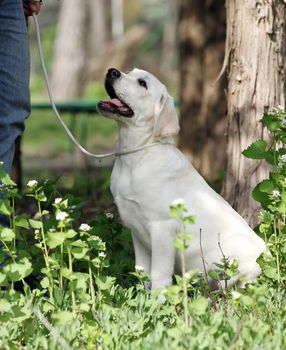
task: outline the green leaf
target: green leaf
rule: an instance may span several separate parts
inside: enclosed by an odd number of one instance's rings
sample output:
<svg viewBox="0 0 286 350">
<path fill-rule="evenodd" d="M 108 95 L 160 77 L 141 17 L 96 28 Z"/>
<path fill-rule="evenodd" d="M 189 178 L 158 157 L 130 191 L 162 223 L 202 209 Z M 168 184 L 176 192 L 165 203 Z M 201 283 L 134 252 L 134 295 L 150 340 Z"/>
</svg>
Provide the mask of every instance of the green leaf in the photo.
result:
<svg viewBox="0 0 286 350">
<path fill-rule="evenodd" d="M 277 162 L 278 156 L 278 152 L 273 150 L 268 150 L 270 151 L 265 152 L 265 156 L 264 157 L 267 162 L 272 165 L 275 165 Z"/>
<path fill-rule="evenodd" d="M 1 272 L 0 273 L 0 285 L 4 283 L 6 279 L 6 275 Z"/>
<path fill-rule="evenodd" d="M 208 274 L 213 280 L 218 281 L 220 280 L 220 271 L 215 270 L 212 270 L 208 271 Z"/>
<path fill-rule="evenodd" d="M 0 240 L 4 241 L 5 242 L 10 242 L 15 238 L 15 234 L 13 230 L 8 228 L 0 228 Z"/>
<path fill-rule="evenodd" d="M 77 234 L 77 232 L 75 230 L 71 229 L 70 229 L 66 232 L 65 233 L 65 237 L 68 238 L 72 238 L 76 236 Z"/>
<path fill-rule="evenodd" d="M 197 298 L 191 301 L 189 305 L 190 311 L 197 315 L 203 315 L 206 311 L 208 308 L 208 301 L 206 298 L 202 297 L 197 297 Z"/>
<path fill-rule="evenodd" d="M 72 255 L 77 259 L 81 259 L 84 258 L 87 253 L 89 249 L 87 244 L 83 241 L 79 239 L 71 243 L 72 248 L 71 251 Z"/>
<path fill-rule="evenodd" d="M 183 241 L 181 239 L 177 238 L 173 240 L 173 244 L 176 249 L 180 251 L 184 250 L 185 246 Z"/>
<path fill-rule="evenodd" d="M 257 185 L 255 187 L 252 192 L 252 197 L 257 201 L 263 204 L 264 204 L 264 208 L 267 203 L 269 203 L 269 198 L 268 194 L 272 194 L 271 193 L 274 189 L 274 185 L 271 180 L 265 180 L 263 181 Z M 262 186 L 262 191 L 261 188 L 261 184 Z"/>
<path fill-rule="evenodd" d="M 44 191 L 41 190 L 41 191 L 37 193 L 35 197 L 38 201 L 42 202 L 46 202 L 47 200 L 47 198 L 44 192 Z"/>
<path fill-rule="evenodd" d="M 17 322 L 18 323 L 20 323 L 27 319 L 31 317 L 31 313 L 32 313 L 31 309 L 27 304 L 22 306 L 18 305 L 13 305 L 12 308 L 13 316 L 13 320 Z"/>
<path fill-rule="evenodd" d="M 64 267 L 62 269 L 61 267 L 61 272 L 63 276 L 64 277 L 70 280 L 71 280 L 73 275 L 72 273 L 68 268 Z"/>
<path fill-rule="evenodd" d="M 271 279 L 277 280 L 278 278 L 277 269 L 275 267 L 269 266 L 265 266 L 264 268 L 263 266 L 263 271 L 266 276 Z"/>
<path fill-rule="evenodd" d="M 69 323 L 73 320 L 73 314 L 71 312 L 65 311 L 59 311 L 57 312 L 52 314 L 51 316 L 52 318 L 55 322 L 57 324 L 65 325 Z"/>
<path fill-rule="evenodd" d="M 240 296 L 240 300 L 244 305 L 249 306 L 251 306 L 253 304 L 253 300 L 250 296 L 246 295 L 242 295 Z"/>
<path fill-rule="evenodd" d="M 11 305 L 12 307 L 11 303 L 7 300 L 3 298 L 4 299 L 0 299 L 0 312 L 7 312 L 11 311 Z"/>
<path fill-rule="evenodd" d="M 13 209 L 10 204 L 10 201 L 8 199 L 2 200 L 4 199 L 1 199 L 0 204 L 0 213 L 4 215 L 11 215 L 13 213 Z"/>
<path fill-rule="evenodd" d="M 22 258 L 18 264 L 18 262 L 12 263 L 8 265 L 3 268 L 3 272 L 6 273 L 7 277 L 11 280 L 15 282 L 20 280 L 24 278 L 30 274 L 33 271 L 32 266 L 30 262 L 27 258 Z"/>
<path fill-rule="evenodd" d="M 47 245 L 52 249 L 53 249 L 60 245 L 64 242 L 65 238 L 65 233 L 63 232 L 48 232 L 47 235 Z"/>
<path fill-rule="evenodd" d="M 268 130 L 272 132 L 275 131 L 280 128 L 281 120 L 276 117 L 272 116 L 268 114 L 264 114 L 261 120 L 262 124 L 266 126 Z"/>
<path fill-rule="evenodd" d="M 171 285 L 173 286 L 169 286 L 163 293 L 163 294 L 169 303 L 173 305 L 177 305 L 181 303 L 182 299 L 181 287 L 177 285 Z"/>
<path fill-rule="evenodd" d="M 40 283 L 43 289 L 48 289 L 50 285 L 50 281 L 49 281 L 48 277 L 44 277 L 41 281 Z"/>
<path fill-rule="evenodd" d="M 77 259 L 83 259 L 86 255 L 89 249 L 85 247 L 72 247 L 71 252 L 73 256 Z"/>
<path fill-rule="evenodd" d="M 270 180 L 263 180 L 263 181 L 259 183 L 259 188 L 261 192 L 265 192 L 269 194 L 272 193 L 272 192 L 275 188 L 275 184 Z"/>
<path fill-rule="evenodd" d="M 251 144 L 247 149 L 242 152 L 243 155 L 248 158 L 255 159 L 264 159 L 267 145 L 265 141 L 261 139 L 260 139 Z"/>
<path fill-rule="evenodd" d="M 176 207 L 170 207 L 170 215 L 172 218 L 176 218 L 179 217 L 180 213 L 179 209 Z"/>
<path fill-rule="evenodd" d="M 29 222 L 32 228 L 37 229 L 42 229 L 43 226 L 41 221 L 37 221 L 35 220 L 29 219 Z"/>
<path fill-rule="evenodd" d="M 21 216 L 17 216 L 19 217 L 15 217 L 15 226 L 25 228 L 25 229 L 29 229 L 29 225 L 28 221 L 25 217 Z"/>
<path fill-rule="evenodd" d="M 101 290 L 107 290 L 111 289 L 111 288 L 114 284 L 116 280 L 116 278 L 115 277 L 107 276 L 102 276 L 98 277 L 95 277 L 97 286 Z"/>
<path fill-rule="evenodd" d="M 90 309 L 90 305 L 86 303 L 82 303 L 82 301 L 79 306 L 79 310 L 83 312 L 88 312 Z"/>
<path fill-rule="evenodd" d="M 16 183 L 13 181 L 12 180 L 8 174 L 1 168 L 0 169 L 0 181 L 4 184 L 11 186 L 16 186 Z"/>
<path fill-rule="evenodd" d="M 196 216 L 194 215 L 188 215 L 190 216 L 185 216 L 183 219 L 183 221 L 187 224 L 195 224 L 196 220 Z"/>
</svg>

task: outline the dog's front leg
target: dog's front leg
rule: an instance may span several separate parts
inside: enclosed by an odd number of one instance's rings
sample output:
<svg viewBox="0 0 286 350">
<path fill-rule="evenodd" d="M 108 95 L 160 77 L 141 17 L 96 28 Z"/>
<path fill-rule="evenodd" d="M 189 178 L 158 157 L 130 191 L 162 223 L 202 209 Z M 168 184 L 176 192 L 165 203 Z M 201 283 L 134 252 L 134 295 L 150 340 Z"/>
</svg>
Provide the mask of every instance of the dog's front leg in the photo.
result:
<svg viewBox="0 0 286 350">
<path fill-rule="evenodd" d="M 142 243 L 138 237 L 138 233 L 136 233 L 133 229 L 132 232 L 132 238 L 134 247 L 135 255 L 135 264 L 137 268 L 142 267 L 144 271 L 144 275 L 145 274 L 149 276 L 151 275 L 151 251 L 143 244 Z M 150 290 L 151 289 L 151 285 L 150 281 L 145 281 L 144 284 L 146 290 Z"/>
<path fill-rule="evenodd" d="M 154 222 L 150 224 L 150 231 L 152 251 L 151 278 L 152 289 L 159 288 L 163 288 L 167 286 L 172 284 L 172 276 L 174 272 L 175 258 L 175 249 L 173 245 L 173 241 L 176 233 L 176 229 L 174 220 L 169 219 L 164 221 Z"/>
</svg>

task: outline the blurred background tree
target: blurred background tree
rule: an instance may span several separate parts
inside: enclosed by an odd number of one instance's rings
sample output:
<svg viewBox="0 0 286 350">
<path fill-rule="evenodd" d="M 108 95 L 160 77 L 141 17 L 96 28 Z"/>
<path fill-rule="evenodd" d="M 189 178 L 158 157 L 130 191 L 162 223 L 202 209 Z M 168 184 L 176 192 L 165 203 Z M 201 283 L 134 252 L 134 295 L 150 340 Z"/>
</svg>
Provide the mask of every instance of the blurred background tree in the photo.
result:
<svg viewBox="0 0 286 350">
<path fill-rule="evenodd" d="M 226 100 L 225 96 L 226 80 L 224 75 L 216 82 L 223 65 L 226 27 L 225 29 L 225 9 L 223 1 L 211 0 L 179 0 L 179 43 L 180 63 L 179 67 L 180 77 L 180 97 L 181 129 L 179 143 L 180 148 L 192 160 L 194 165 L 204 177 L 212 181 L 218 177 L 224 168 L 226 157 L 225 149 L 226 145 Z"/>
</svg>

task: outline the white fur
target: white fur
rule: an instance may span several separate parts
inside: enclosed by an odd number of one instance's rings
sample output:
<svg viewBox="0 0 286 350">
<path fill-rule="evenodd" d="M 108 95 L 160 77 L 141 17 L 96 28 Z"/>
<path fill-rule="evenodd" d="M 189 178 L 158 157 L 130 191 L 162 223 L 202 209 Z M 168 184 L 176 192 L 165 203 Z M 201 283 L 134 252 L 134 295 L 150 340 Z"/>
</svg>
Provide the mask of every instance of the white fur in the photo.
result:
<svg viewBox="0 0 286 350">
<path fill-rule="evenodd" d="M 108 115 L 118 121 L 119 129 L 119 152 L 151 143 L 157 140 L 163 141 L 160 145 L 144 149 L 135 153 L 120 156 L 116 159 L 111 180 L 111 190 L 124 224 L 131 230 L 135 249 L 136 265 L 142 266 L 147 274 L 151 276 L 152 288 L 163 287 L 172 284 L 172 274 L 181 272 L 179 254 L 175 249 L 172 242 L 182 225 L 178 220 L 170 218 L 169 207 L 172 201 L 178 198 L 183 198 L 190 213 L 196 216 L 196 224 L 188 226 L 188 230 L 194 234 L 187 252 L 187 269 L 198 269 L 203 271 L 202 259 L 199 238 L 201 229 L 202 235 L 202 248 L 207 270 L 214 268 L 213 262 L 220 262 L 222 254 L 218 244 L 219 240 L 225 256 L 239 261 L 240 281 L 253 281 L 260 274 L 260 269 L 256 261 L 259 255 L 265 251 L 265 245 L 262 239 L 258 237 L 242 218 L 226 201 L 213 190 L 193 167 L 187 158 L 171 143 L 173 134 L 179 131 L 178 120 L 171 97 L 167 93 L 165 86 L 151 74 L 143 70 L 135 69 L 127 74 L 122 73 L 121 77 L 115 81 L 113 86 L 118 97 L 128 104 L 134 110 L 134 116 L 130 118 Z M 147 90 L 138 84 L 138 78 L 145 79 L 148 86 Z M 228 285 L 234 284 L 235 280 Z"/>
</svg>

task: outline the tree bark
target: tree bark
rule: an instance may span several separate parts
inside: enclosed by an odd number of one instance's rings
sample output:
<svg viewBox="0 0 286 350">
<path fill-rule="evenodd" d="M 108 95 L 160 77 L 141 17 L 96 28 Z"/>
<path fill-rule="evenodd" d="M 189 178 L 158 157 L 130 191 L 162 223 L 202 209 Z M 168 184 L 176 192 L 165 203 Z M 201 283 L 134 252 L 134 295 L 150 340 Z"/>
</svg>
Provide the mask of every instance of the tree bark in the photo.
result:
<svg viewBox="0 0 286 350">
<path fill-rule="evenodd" d="M 111 0 L 111 6 L 112 24 L 111 22 L 112 28 L 111 27 L 112 32 L 112 36 L 113 40 L 116 40 L 122 37 L 124 33 L 124 26 L 123 5 L 123 0 Z"/>
<path fill-rule="evenodd" d="M 87 45 L 88 47 L 88 54 L 91 59 L 95 57 L 104 53 L 108 44 L 108 27 L 106 17 L 106 4 L 105 0 L 89 0 L 88 3 L 89 28 L 88 33 L 88 41 Z"/>
<path fill-rule="evenodd" d="M 181 126 L 179 146 L 182 150 L 191 160 L 200 173 L 209 180 L 215 180 L 220 172 L 224 169 L 225 164 L 226 130 L 226 102 L 224 90 L 226 86 L 226 79 L 224 75 L 216 84 L 215 82 L 223 65 L 225 38 L 225 9 L 223 1 L 209 0 L 180 0 L 179 17 L 180 73 L 180 98 Z"/>
<path fill-rule="evenodd" d="M 228 134 L 226 174 L 223 187 L 223 196 L 246 220 L 252 226 L 256 224 L 259 205 L 251 198 L 251 191 L 255 185 L 267 176 L 267 166 L 258 161 L 253 161 L 242 156 L 241 152 L 257 139 L 263 137 L 267 137 L 266 132 L 259 121 L 264 111 L 270 107 L 280 105 L 285 106 L 285 93 L 286 89 L 285 80 L 286 67 L 285 62 L 286 53 L 285 28 L 285 3 L 281 0 L 226 0 L 227 24 L 226 56 L 229 62 L 227 98 L 228 96 Z"/>
<path fill-rule="evenodd" d="M 83 73 L 86 61 L 86 29 L 87 1 L 69 0 L 62 0 L 59 18 L 59 22 L 58 33 L 55 45 L 55 52 L 52 73 L 52 87 L 54 96 L 59 100 L 66 100 L 79 97 L 82 91 L 84 75 Z"/>
</svg>

